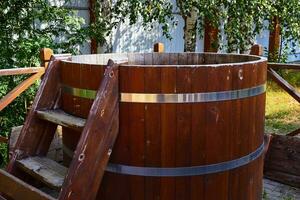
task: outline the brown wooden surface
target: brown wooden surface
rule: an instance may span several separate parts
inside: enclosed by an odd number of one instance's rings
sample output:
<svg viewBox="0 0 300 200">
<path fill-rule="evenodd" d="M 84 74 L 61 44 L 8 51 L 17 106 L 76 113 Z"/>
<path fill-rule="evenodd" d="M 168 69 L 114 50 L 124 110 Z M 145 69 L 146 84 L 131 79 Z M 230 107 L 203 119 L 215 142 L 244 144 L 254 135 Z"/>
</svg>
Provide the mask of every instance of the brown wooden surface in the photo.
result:
<svg viewBox="0 0 300 200">
<path fill-rule="evenodd" d="M 44 48 L 40 50 L 40 57 L 42 64 L 43 67 L 46 68 L 47 68 L 52 56 L 53 56 L 53 50 L 49 48 Z"/>
<path fill-rule="evenodd" d="M 289 69 L 296 70 L 300 70 L 300 64 L 286 63 L 270 63 L 269 61 L 268 66 L 268 67 L 274 69 L 274 70 L 279 69 Z"/>
<path fill-rule="evenodd" d="M 59 109 L 55 109 L 57 110 L 47 110 L 43 111 L 37 110 L 37 114 L 39 118 L 56 124 L 73 129 L 81 131 L 84 127 L 86 122 L 86 120 L 81 118 L 70 115 L 66 113 Z"/>
<path fill-rule="evenodd" d="M 48 158 L 44 157 L 30 157 L 21 160 L 17 160 L 17 164 L 20 169 L 29 174 L 34 178 L 44 183 L 49 187 L 58 190 L 60 190 L 64 180 L 67 173 L 67 168 Z"/>
<path fill-rule="evenodd" d="M 50 145 L 55 133 L 56 125 L 39 119 L 36 114 L 36 110 L 43 109 L 52 109 L 58 106 L 59 103 L 58 100 L 60 96 L 59 88 L 60 86 L 60 59 L 67 59 L 63 57 L 58 58 L 54 58 L 50 63 L 43 80 L 38 91 L 35 99 L 31 109 L 27 117 L 19 138 L 16 144 L 15 150 L 12 155 L 12 157 L 7 167 L 7 171 L 13 174 L 17 174 L 17 171 L 15 167 L 15 160 L 28 156 L 37 155 L 43 156 L 47 154 Z"/>
<path fill-rule="evenodd" d="M 297 101 L 300 103 L 300 93 L 291 85 L 277 73 L 277 72 L 270 68 L 268 68 L 268 76 L 275 82 L 283 89 L 289 94 Z"/>
<path fill-rule="evenodd" d="M 164 51 L 164 44 L 162 43 L 157 43 L 155 44 L 154 45 L 154 52 L 163 53 Z"/>
<path fill-rule="evenodd" d="M 115 65 L 110 59 L 104 79 L 99 89 L 95 100 L 93 104 L 85 127 L 75 153 L 74 158 L 71 163 L 63 188 L 58 199 L 81 199 L 90 200 L 95 199 L 98 190 L 101 183 L 103 174 L 109 159 L 114 143 L 119 131 L 119 111 L 118 70 L 118 66 Z"/>
<path fill-rule="evenodd" d="M 110 161 L 111 163 L 143 167 L 183 167 L 217 163 L 239 158 L 252 152 L 260 146 L 263 140 L 263 129 L 265 94 L 259 96 L 237 100 L 207 103 L 179 104 L 120 103 L 120 132 L 116 141 Z M 120 66 L 120 92 L 133 93 L 163 93 L 210 92 L 248 88 L 266 83 L 266 62 L 259 64 L 235 65 L 228 64 L 221 67 L 202 67 L 196 65 L 228 62 L 241 62 L 249 57 L 224 56 L 196 54 L 177 54 L 148 53 L 144 54 L 128 54 L 129 64 Z M 207 199 L 212 200 L 217 199 L 238 200 L 242 199 L 255 200 L 260 199 L 262 188 L 262 157 L 252 163 L 241 168 L 227 172 L 203 176 L 173 178 L 175 177 L 154 178 L 105 173 L 97 198 L 102 200 L 161 199 L 165 200 L 182 199 Z M 99 62 L 98 68 L 92 68 L 90 72 L 86 71 L 85 76 L 90 77 L 96 74 L 94 70 L 103 68 Z M 83 87 L 77 83 L 71 83 L 74 79 L 69 82 L 73 87 L 90 88 L 90 86 Z M 65 63 L 66 69 L 75 65 L 71 63 Z M 191 65 L 196 67 L 187 66 L 173 67 L 169 65 Z M 81 64 L 82 68 L 90 69 L 88 64 Z M 101 77 L 92 80 L 100 84 Z M 63 105 L 70 108 L 75 104 L 71 103 Z M 80 104 L 80 113 L 84 110 Z M 82 80 L 83 75 L 82 70 L 80 74 Z"/>
<path fill-rule="evenodd" d="M 264 174 L 267 178 L 281 182 L 290 185 L 297 187 L 300 187 L 300 138 L 296 137 L 290 137 L 278 135 L 272 135 L 272 137 L 269 148 L 265 158 Z"/>
<path fill-rule="evenodd" d="M 14 200 L 55 200 L 52 197 L 29 185 L 21 180 L 4 171 L 0 169 L 0 191 L 1 193 L 6 195 Z"/>
<path fill-rule="evenodd" d="M 0 100 L 0 111 L 2 110 L 16 98 L 29 87 L 42 76 L 44 72 L 42 71 L 33 75 L 29 78 L 25 80 L 11 91 Z"/>
<path fill-rule="evenodd" d="M 1 69 L 0 72 L 0 76 L 16 75 L 27 74 L 40 73 L 44 73 L 45 69 L 46 68 L 40 67 L 27 67 L 29 68 L 24 68 L 8 69 Z"/>
</svg>

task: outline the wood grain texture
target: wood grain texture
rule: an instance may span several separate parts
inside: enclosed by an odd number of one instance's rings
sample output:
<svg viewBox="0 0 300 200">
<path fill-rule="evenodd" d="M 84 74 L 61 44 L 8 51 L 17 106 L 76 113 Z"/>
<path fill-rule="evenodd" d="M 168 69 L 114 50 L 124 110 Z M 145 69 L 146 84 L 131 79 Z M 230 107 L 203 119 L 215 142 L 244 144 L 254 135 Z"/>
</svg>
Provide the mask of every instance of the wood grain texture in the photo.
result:
<svg viewBox="0 0 300 200">
<path fill-rule="evenodd" d="M 27 74 L 43 73 L 45 72 L 45 68 L 41 67 L 30 67 L 26 68 L 19 68 L 13 69 L 15 68 L 11 69 L 1 69 L 0 72 L 0 76 L 16 75 Z"/>
<path fill-rule="evenodd" d="M 56 130 L 56 125 L 46 121 L 39 119 L 36 114 L 36 111 L 42 109 L 53 109 L 59 106 L 60 88 L 60 59 L 67 59 L 66 57 L 62 57 L 56 58 L 53 57 L 46 72 L 35 99 L 32 108 L 27 117 L 24 125 L 15 147 L 15 151 L 13 153 L 10 161 L 7 167 L 7 171 L 13 174 L 17 173 L 15 166 L 15 161 L 28 156 L 37 155 L 43 156 L 47 154 L 50 145 Z"/>
<path fill-rule="evenodd" d="M 187 167 L 218 163 L 239 158 L 253 152 L 261 144 L 263 135 L 264 101 L 264 95 L 242 99 L 205 103 L 201 102 L 197 103 L 183 104 L 155 103 L 155 104 L 120 102 L 120 131 L 114 147 L 110 162 L 116 164 L 144 167 Z M 249 64 L 233 64 L 237 62 L 253 61 L 254 57 L 244 56 L 190 53 L 177 54 L 156 53 L 147 53 L 143 54 L 129 54 L 128 64 L 120 64 L 120 93 L 141 93 L 160 94 L 213 92 L 243 89 L 265 84 L 266 80 L 266 61 Z M 250 164 L 240 168 L 221 173 L 201 176 L 187 177 L 152 177 L 134 176 L 110 173 L 106 172 L 96 199 L 107 200 L 157 199 L 166 200 L 177 199 L 182 200 L 215 199 L 238 200 L 243 199 L 258 200 L 262 188 L 261 184 L 262 176 L 262 159 L 260 158 Z M 205 67 L 200 65 L 205 63 Z"/>
<path fill-rule="evenodd" d="M 277 180 L 283 183 L 297 187 L 299 187 L 300 185 L 300 138 L 296 137 L 290 137 L 278 135 L 272 135 L 272 138 L 265 159 L 264 172 L 265 176 L 273 180 Z M 280 160 L 280 162 L 277 161 Z"/>
<path fill-rule="evenodd" d="M 15 200 L 53 200 L 55 199 L 46 194 L 26 183 L 19 179 L 4 171 L 0 169 L 0 192 Z"/>
<path fill-rule="evenodd" d="M 18 167 L 22 169 L 25 172 L 29 174 L 37 180 L 38 180 L 44 183 L 51 188 L 59 190 L 61 187 L 67 173 L 67 168 L 48 158 L 44 157 L 30 157 L 25 159 L 19 160 L 17 162 Z"/>
<path fill-rule="evenodd" d="M 55 109 L 57 110 L 44 110 L 46 111 L 37 110 L 37 116 L 41 119 L 57 124 L 62 126 L 77 130 L 81 130 L 84 128 L 86 121 L 86 120 L 81 118 L 70 115 L 66 113 L 59 109 Z"/>
<path fill-rule="evenodd" d="M 119 99 L 118 82 L 118 66 L 114 65 L 113 61 L 109 61 L 105 74 L 104 80 L 99 89 L 95 100 L 93 104 L 85 127 L 83 131 L 73 159 L 70 166 L 69 172 L 63 186 L 63 188 L 58 199 L 83 199 L 90 200 L 95 199 L 107 164 L 116 138 L 118 134 L 119 124 L 119 107 L 118 103 Z M 85 184 L 85 188 L 81 187 Z"/>
<path fill-rule="evenodd" d="M 27 79 L 25 80 L 17 86 L 0 100 L 0 111 L 2 110 L 8 105 L 15 99 L 23 92 L 28 88 L 44 74 L 44 72 L 42 71 L 33 75 Z"/>
</svg>

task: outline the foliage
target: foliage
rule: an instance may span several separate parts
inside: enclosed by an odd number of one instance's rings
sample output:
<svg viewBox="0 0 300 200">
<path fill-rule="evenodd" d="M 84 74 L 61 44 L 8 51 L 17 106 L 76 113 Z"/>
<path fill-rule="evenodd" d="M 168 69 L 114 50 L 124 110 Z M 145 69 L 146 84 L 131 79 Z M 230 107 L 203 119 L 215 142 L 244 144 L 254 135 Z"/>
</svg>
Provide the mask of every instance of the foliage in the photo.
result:
<svg viewBox="0 0 300 200">
<path fill-rule="evenodd" d="M 112 13 L 114 13 L 114 17 L 117 22 L 125 22 L 125 17 L 128 17 L 131 25 L 137 23 L 140 18 L 142 19 L 142 25 L 147 29 L 152 29 L 155 22 L 157 22 L 161 25 L 163 33 L 166 37 L 172 39 L 169 33 L 170 29 L 170 22 L 173 22 L 174 26 L 176 24 L 175 20 L 174 22 L 173 7 L 172 3 L 168 0 L 159 0 L 155 1 L 141 0 L 117 0 L 113 7 Z"/>
<path fill-rule="evenodd" d="M 286 134 L 295 130 L 300 127 L 300 118 L 299 114 L 300 110 L 299 103 L 291 97 L 284 91 L 272 82 L 268 83 L 267 93 L 266 116 L 266 121 L 265 132 L 268 133 Z"/>
<path fill-rule="evenodd" d="M 145 27 L 151 27 L 154 21 L 161 24 L 163 32 L 167 37 L 171 39 L 169 32 L 170 30 L 170 20 L 175 25 L 173 13 L 179 13 L 183 19 L 190 17 L 194 9 L 197 13 L 197 21 L 199 34 L 202 38 L 205 21 L 207 20 L 215 27 L 223 28 L 227 43 L 222 45 L 228 52 L 239 51 L 243 54 L 254 42 L 256 35 L 265 29 L 273 30 L 272 23 L 265 27 L 265 22 L 270 20 L 275 16 L 279 16 L 282 27 L 281 31 L 284 41 L 283 46 L 288 45 L 294 47 L 299 46 L 300 34 L 300 2 L 297 0 L 251 0 L 253 1 L 243 0 L 239 1 L 233 0 L 176 0 L 176 5 L 172 5 L 172 0 L 149 1 L 145 0 L 140 1 L 136 0 L 118 0 L 116 4 L 117 13 L 124 17 L 129 15 L 130 23 L 136 23 L 140 16 Z M 221 43 L 221 34 L 219 38 Z"/>
<path fill-rule="evenodd" d="M 86 36 L 86 31 L 80 28 L 84 20 L 80 18 L 73 11 L 59 7 L 50 5 L 47 1 L 41 0 L 7 0 L 5 1 L 0 1 L 0 69 L 9 68 L 39 66 L 39 50 L 44 47 L 49 47 L 59 52 L 78 52 L 78 45 L 84 41 Z M 27 110 L 32 100 L 36 90 L 36 85 L 28 90 L 14 101 L 10 106 L 0 112 L 0 134 L 7 136 L 10 131 L 11 127 L 22 124 Z M 23 80 L 27 76 L 10 76 L 6 77 L 0 77 L 0 98 L 10 91 Z M 2 152 L 5 157 L 6 153 Z M 2 145 L 0 149 L 4 149 Z"/>
</svg>

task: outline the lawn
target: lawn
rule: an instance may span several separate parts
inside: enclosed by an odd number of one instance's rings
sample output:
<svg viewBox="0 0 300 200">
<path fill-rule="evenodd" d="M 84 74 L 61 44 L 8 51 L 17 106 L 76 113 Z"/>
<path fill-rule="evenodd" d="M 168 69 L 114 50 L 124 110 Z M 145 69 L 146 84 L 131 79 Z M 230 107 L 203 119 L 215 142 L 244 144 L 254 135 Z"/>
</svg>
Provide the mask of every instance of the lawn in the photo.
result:
<svg viewBox="0 0 300 200">
<path fill-rule="evenodd" d="M 269 83 L 267 91 L 266 117 L 265 133 L 286 134 L 300 127 L 300 107 L 299 103 L 295 100 L 287 93 L 281 89 L 273 83 Z M 300 88 L 297 89 L 300 91 Z"/>
</svg>

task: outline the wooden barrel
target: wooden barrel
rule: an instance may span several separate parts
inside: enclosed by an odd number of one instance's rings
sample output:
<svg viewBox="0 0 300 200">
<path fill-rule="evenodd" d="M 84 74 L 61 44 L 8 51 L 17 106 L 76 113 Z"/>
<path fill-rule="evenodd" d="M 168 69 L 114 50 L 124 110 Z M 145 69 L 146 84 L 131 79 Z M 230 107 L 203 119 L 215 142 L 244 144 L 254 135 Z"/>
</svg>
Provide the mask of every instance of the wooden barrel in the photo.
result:
<svg viewBox="0 0 300 200">
<path fill-rule="evenodd" d="M 178 53 L 143 53 L 141 54 L 114 54 L 79 56 L 74 56 L 71 61 L 64 61 L 62 65 L 63 94 L 62 109 L 71 114 L 86 118 L 93 99 L 94 91 L 98 88 L 102 78 L 104 69 L 108 59 L 127 59 L 127 63 L 120 65 L 120 130 L 109 164 L 99 191 L 97 199 L 106 200 L 140 200 L 144 199 L 181 200 L 197 200 L 201 199 L 210 200 L 260 200 L 262 195 L 263 157 L 262 159 L 264 125 L 266 78 L 266 59 L 255 56 L 224 54 Z M 68 155 L 73 151 L 81 134 L 72 130 L 64 129 L 63 133 L 65 149 Z"/>
</svg>

